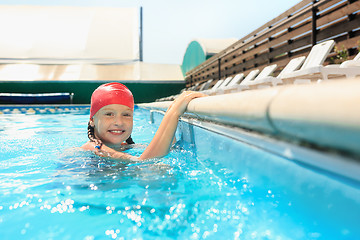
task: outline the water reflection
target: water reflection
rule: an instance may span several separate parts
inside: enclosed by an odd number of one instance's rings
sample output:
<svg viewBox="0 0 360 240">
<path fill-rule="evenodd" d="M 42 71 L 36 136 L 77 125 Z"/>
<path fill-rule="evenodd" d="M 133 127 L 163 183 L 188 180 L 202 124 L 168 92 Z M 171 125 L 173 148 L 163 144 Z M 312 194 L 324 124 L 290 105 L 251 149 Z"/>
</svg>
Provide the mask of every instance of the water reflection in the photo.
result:
<svg viewBox="0 0 360 240">
<path fill-rule="evenodd" d="M 176 182 L 172 173 L 173 167 L 167 164 L 161 159 L 155 159 L 138 162 L 123 160 L 118 160 L 100 157 L 90 152 L 77 149 L 73 149 L 71 153 L 67 153 L 68 157 L 63 155 L 58 162 L 58 166 L 56 170 L 55 177 L 62 181 L 67 182 L 71 180 L 72 186 L 85 186 L 96 185 L 98 190 L 105 191 L 117 189 L 128 188 L 134 185 L 144 188 L 147 186 L 151 186 L 153 188 L 162 188 L 166 187 L 166 183 L 173 185 L 172 183 Z"/>
<path fill-rule="evenodd" d="M 99 157 L 90 152 L 79 151 L 74 149 L 71 154 L 60 158 L 54 176 L 56 182 L 52 183 L 52 188 L 62 189 L 60 195 L 63 199 L 67 197 L 71 200 L 64 200 L 55 206 L 51 206 L 48 210 L 54 213 L 67 211 L 69 214 L 75 210 L 92 215 L 112 215 L 119 216 L 122 232 L 128 226 L 131 234 L 142 234 L 146 232 L 152 236 L 156 235 L 161 236 L 165 234 L 169 236 L 176 236 L 186 230 L 190 221 L 195 220 L 200 211 L 199 199 L 213 198 L 214 195 L 206 196 L 199 192 L 199 198 L 190 194 L 202 189 L 201 181 L 196 184 L 201 174 L 200 170 L 195 172 L 198 178 L 183 182 L 187 177 L 187 172 L 184 168 L 187 163 L 179 159 L 179 155 L 185 152 L 176 152 L 168 158 L 162 159 L 155 159 L 139 162 L 133 162 L 110 159 Z M 108 235 L 115 236 L 116 229 L 107 229 Z M 143 151 L 139 149 L 135 151 Z"/>
</svg>

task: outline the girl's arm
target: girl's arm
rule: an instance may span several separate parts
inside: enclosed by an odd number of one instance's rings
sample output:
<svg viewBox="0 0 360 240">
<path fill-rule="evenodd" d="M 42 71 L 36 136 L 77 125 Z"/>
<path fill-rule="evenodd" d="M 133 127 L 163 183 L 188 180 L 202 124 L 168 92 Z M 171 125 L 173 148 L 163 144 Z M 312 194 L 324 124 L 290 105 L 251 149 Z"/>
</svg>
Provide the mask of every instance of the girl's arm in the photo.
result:
<svg viewBox="0 0 360 240">
<path fill-rule="evenodd" d="M 171 104 L 166 113 L 154 137 L 148 146 L 139 158 L 140 159 L 145 159 L 165 156 L 169 151 L 176 131 L 179 118 L 186 110 L 187 106 L 192 99 L 205 96 L 207 96 L 202 93 L 185 91 Z"/>
</svg>

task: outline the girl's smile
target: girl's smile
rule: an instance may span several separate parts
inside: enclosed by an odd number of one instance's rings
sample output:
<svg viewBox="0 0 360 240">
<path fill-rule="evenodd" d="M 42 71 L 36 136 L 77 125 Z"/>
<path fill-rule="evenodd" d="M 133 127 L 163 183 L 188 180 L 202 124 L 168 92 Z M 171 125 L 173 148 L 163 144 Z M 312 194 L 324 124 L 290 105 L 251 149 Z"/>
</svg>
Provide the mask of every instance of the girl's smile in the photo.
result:
<svg viewBox="0 0 360 240">
<path fill-rule="evenodd" d="M 124 133 L 126 131 L 124 130 L 109 130 L 109 132 L 115 135 L 120 135 Z"/>
</svg>

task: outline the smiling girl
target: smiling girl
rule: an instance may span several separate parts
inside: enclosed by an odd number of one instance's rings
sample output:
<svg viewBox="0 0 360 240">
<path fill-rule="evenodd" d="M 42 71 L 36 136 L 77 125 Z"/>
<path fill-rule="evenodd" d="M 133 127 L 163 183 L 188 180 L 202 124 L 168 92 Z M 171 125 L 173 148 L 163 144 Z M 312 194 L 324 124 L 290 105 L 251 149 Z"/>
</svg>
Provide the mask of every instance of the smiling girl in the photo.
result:
<svg viewBox="0 0 360 240">
<path fill-rule="evenodd" d="M 132 93 L 125 85 L 118 83 L 110 83 L 99 86 L 93 93 L 91 99 L 90 118 L 88 126 L 88 133 L 89 141 L 82 146 L 81 149 L 94 151 L 97 155 L 115 158 L 138 160 L 142 160 L 152 158 L 165 156 L 168 153 L 173 140 L 179 118 L 185 111 L 189 102 L 194 98 L 206 96 L 198 92 L 183 92 L 171 105 L 168 109 L 153 139 L 143 152 L 139 158 L 119 151 L 120 147 L 125 145 L 134 143 L 130 135 L 133 128 L 133 121 L 134 101 Z"/>
</svg>

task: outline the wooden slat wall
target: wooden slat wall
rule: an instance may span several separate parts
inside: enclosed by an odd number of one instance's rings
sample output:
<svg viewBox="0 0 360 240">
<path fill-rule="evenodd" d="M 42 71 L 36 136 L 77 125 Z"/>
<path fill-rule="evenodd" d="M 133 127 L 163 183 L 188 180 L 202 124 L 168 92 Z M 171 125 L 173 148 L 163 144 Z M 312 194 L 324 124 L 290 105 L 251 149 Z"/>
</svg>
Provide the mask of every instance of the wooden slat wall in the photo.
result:
<svg viewBox="0 0 360 240">
<path fill-rule="evenodd" d="M 350 57 L 356 54 L 360 45 L 360 0 L 320 0 L 316 1 L 308 0 L 304 0 L 285 12 L 249 34 L 195 68 L 186 73 L 186 82 L 187 87 L 191 86 L 198 82 L 202 83 L 210 79 L 222 79 L 242 72 L 246 74 L 254 69 L 261 69 L 270 64 L 277 64 L 278 68 L 274 75 L 279 73 L 281 70 L 292 58 L 307 55 L 314 44 L 331 39 L 335 40 L 339 49 L 345 48 L 349 51 Z M 334 56 L 335 52 L 329 55 Z"/>
</svg>

